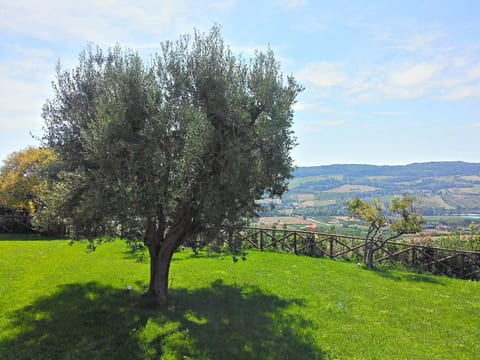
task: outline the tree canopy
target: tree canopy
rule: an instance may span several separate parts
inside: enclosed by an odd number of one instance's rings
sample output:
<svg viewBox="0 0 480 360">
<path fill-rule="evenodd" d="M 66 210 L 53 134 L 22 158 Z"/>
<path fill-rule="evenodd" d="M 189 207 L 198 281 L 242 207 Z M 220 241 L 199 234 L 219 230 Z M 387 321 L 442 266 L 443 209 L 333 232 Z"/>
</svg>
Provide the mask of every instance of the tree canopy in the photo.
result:
<svg viewBox="0 0 480 360">
<path fill-rule="evenodd" d="M 359 218 L 366 222 L 368 229 L 364 251 L 364 260 L 365 264 L 368 268 L 372 268 L 374 263 L 374 253 L 383 248 L 387 242 L 395 239 L 405 234 L 416 233 L 420 231 L 423 220 L 422 216 L 418 215 L 415 208 L 415 198 L 405 195 L 401 197 L 394 197 L 391 202 L 388 212 L 384 210 L 383 206 L 378 199 L 372 203 L 368 203 L 358 198 L 353 199 L 347 203 L 350 216 Z"/>
<path fill-rule="evenodd" d="M 48 169 L 55 161 L 55 157 L 52 151 L 46 148 L 35 148 L 31 147 L 26 149 L 10 154 L 0 169 L 0 206 L 21 213 L 32 215 L 41 204 L 39 203 L 42 195 L 47 190 L 47 173 Z"/>
<path fill-rule="evenodd" d="M 141 238 L 149 249 L 151 268 L 149 294 L 154 295 L 159 303 L 165 303 L 168 291 L 168 272 L 173 252 L 189 239 L 201 235 L 210 240 L 226 229 L 232 231 L 241 224 L 242 219 L 253 216 L 260 210 L 255 201 L 264 195 L 279 196 L 285 191 L 293 166 L 290 151 L 296 143 L 291 129 L 295 99 L 302 89 L 292 76 L 284 77 L 272 51 L 258 52 L 249 62 L 235 56 L 223 40 L 219 28 L 215 25 L 208 34 L 197 32 L 161 44 L 161 51 L 147 63 L 136 53 L 117 46 L 106 51 L 89 46 L 81 53 L 78 66 L 69 72 L 58 65 L 53 98 L 46 102 L 43 112 L 45 123 L 44 143 L 59 156 L 62 199 L 56 205 L 78 236 L 91 237 L 118 231 L 126 238 Z"/>
</svg>

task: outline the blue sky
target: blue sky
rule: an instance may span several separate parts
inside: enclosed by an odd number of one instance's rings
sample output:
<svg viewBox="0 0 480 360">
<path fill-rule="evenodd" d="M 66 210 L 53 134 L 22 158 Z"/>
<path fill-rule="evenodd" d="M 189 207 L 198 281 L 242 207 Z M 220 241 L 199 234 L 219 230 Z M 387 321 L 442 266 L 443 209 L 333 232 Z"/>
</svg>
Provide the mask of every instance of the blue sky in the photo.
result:
<svg viewBox="0 0 480 360">
<path fill-rule="evenodd" d="M 480 163 L 480 1 L 358 1 L 271 0 L 257 1 L 227 0 L 198 1 L 194 0 L 156 1 L 126 0 L 85 0 L 81 1 L 55 0 L 32 1 L 16 0 L 0 2 L 0 159 L 5 159 L 9 153 L 37 144 L 30 134 L 39 137 L 42 133 L 41 107 L 49 96 L 57 58 L 68 68 L 75 67 L 80 52 L 89 40 L 105 48 L 116 43 L 137 50 L 147 58 L 157 51 L 160 41 L 176 39 L 180 34 L 193 32 L 194 27 L 206 32 L 215 22 L 221 25 L 224 38 L 234 51 L 248 58 L 255 49 L 262 50 L 270 46 L 280 61 L 284 73 L 292 74 L 306 87 L 295 107 L 295 133 L 299 144 L 292 154 L 298 167 L 338 163 L 405 164 L 415 162 L 457 160 Z"/>
</svg>

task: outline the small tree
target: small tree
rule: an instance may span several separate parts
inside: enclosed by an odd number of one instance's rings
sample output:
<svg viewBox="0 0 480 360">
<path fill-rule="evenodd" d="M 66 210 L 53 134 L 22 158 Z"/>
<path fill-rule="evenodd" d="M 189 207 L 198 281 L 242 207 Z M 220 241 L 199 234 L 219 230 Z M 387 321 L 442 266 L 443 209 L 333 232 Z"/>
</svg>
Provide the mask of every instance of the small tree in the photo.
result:
<svg viewBox="0 0 480 360">
<path fill-rule="evenodd" d="M 50 149 L 29 147 L 27 149 L 10 154 L 0 169 L 0 206 L 27 215 L 33 215 L 40 205 L 40 199 L 47 189 L 47 177 L 48 169 L 55 161 L 55 157 L 53 153 Z"/>
<path fill-rule="evenodd" d="M 295 143 L 292 133 L 293 105 L 301 88 L 291 76 L 284 78 L 272 51 L 257 53 L 249 63 L 235 57 L 223 41 L 218 27 L 213 27 L 209 34 L 194 33 L 193 37 L 185 36 L 174 42 L 165 42 L 149 66 L 134 52 L 117 47 L 106 52 L 89 47 L 80 55 L 80 64 L 72 71 L 65 71 L 58 66 L 53 98 L 44 105 L 45 133 L 44 142 L 57 153 L 62 164 L 60 173 L 62 197 L 57 211 L 65 216 L 78 236 L 93 237 L 110 233 L 119 229 L 126 239 L 142 239 L 150 254 L 150 285 L 147 293 L 163 304 L 167 301 L 169 268 L 173 254 L 179 246 L 198 236 L 212 242 L 225 228 L 229 234 L 242 224 L 242 219 L 255 215 L 260 208 L 254 201 L 266 193 L 273 197 L 284 193 L 293 167 L 290 152 Z"/>
<path fill-rule="evenodd" d="M 353 199 L 347 203 L 350 216 L 359 218 L 365 221 L 368 226 L 368 231 L 365 238 L 364 259 L 363 258 L 366 268 L 374 268 L 374 254 L 379 250 L 383 249 L 387 242 L 406 234 L 419 232 L 423 223 L 423 218 L 416 213 L 415 204 L 415 199 L 404 194 L 401 198 L 393 198 L 388 212 L 384 211 L 382 204 L 378 199 L 372 203 L 368 203 L 358 198 Z"/>
<path fill-rule="evenodd" d="M 470 233 L 468 238 L 468 242 L 470 249 L 470 250 L 474 251 L 480 249 L 480 226 L 476 228 L 474 222 L 472 221 L 469 226 Z"/>
</svg>

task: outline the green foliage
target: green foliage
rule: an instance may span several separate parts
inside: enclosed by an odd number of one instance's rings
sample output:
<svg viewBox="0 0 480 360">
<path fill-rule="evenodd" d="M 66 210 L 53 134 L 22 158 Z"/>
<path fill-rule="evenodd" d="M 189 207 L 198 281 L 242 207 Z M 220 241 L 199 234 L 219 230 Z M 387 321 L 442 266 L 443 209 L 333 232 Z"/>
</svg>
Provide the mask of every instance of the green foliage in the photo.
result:
<svg viewBox="0 0 480 360">
<path fill-rule="evenodd" d="M 480 226 L 475 226 L 475 223 L 472 221 L 469 226 L 470 233 L 468 239 L 468 243 L 471 251 L 472 250 L 476 250 L 480 251 Z"/>
<path fill-rule="evenodd" d="M 172 300 L 162 312 L 148 307 L 137 297 L 149 283 L 136 281 L 148 270 L 148 263 L 131 262 L 129 251 L 122 242 L 108 243 L 89 254 L 81 244 L 67 245 L 68 241 L 5 241 L 0 241 L 0 333 L 0 358 L 5 359 L 179 359 L 183 358 L 206 359 L 408 359 L 475 359 L 479 353 L 480 283 L 411 273 L 395 270 L 365 271 L 350 263 L 282 254 L 249 252 L 249 261 L 233 263 L 230 257 L 196 256 L 187 251 L 175 254 L 171 270 Z"/>
<path fill-rule="evenodd" d="M 390 212 L 394 217 L 394 221 L 391 223 L 389 231 L 399 235 L 416 233 L 421 231 L 421 227 L 424 221 L 422 217 L 418 214 L 415 205 L 416 199 L 405 195 L 400 198 L 393 198 L 391 202 Z"/>
<path fill-rule="evenodd" d="M 80 236 L 95 236 L 108 231 L 111 223 L 121 224 L 125 230 L 142 220 L 145 228 L 148 219 L 154 221 L 158 231 L 165 232 L 181 217 L 188 238 L 203 232 L 210 233 L 224 224 L 236 225 L 241 217 L 254 215 L 258 209 L 254 201 L 266 192 L 272 196 L 282 195 L 293 167 L 289 152 L 295 144 L 291 129 L 293 117 L 292 107 L 301 88 L 292 77 L 284 78 L 271 50 L 258 54 L 248 63 L 234 56 L 222 38 L 218 27 L 214 27 L 209 34 L 194 33 L 193 37 L 184 36 L 175 42 L 165 42 L 150 66 L 146 66 L 138 54 L 116 47 L 105 52 L 98 48 L 89 47 L 82 53 L 78 67 L 69 72 L 58 66 L 57 79 L 54 85 L 55 96 L 45 104 L 43 115 L 46 126 L 45 143 L 58 154 L 63 165 L 60 179 L 67 192 L 61 205 L 52 200 L 52 208 L 63 214 Z"/>
<path fill-rule="evenodd" d="M 169 264 L 173 253 L 179 246 L 201 236 L 213 242 L 226 229 L 227 237 L 243 224 L 243 219 L 254 216 L 260 210 L 255 201 L 266 193 L 272 197 L 282 195 L 286 190 L 293 166 L 290 154 L 295 142 L 291 129 L 295 99 L 302 89 L 291 76 L 284 78 L 272 51 L 257 52 L 249 63 L 235 56 L 222 39 L 219 27 L 214 26 L 208 34 L 194 32 L 193 36 L 183 36 L 175 42 L 168 41 L 161 44 L 161 52 L 154 57 L 151 65 L 146 65 L 137 53 L 117 47 L 106 51 L 90 46 L 81 54 L 78 67 L 69 72 L 58 66 L 53 98 L 46 103 L 43 110 L 46 131 L 43 142 L 58 154 L 61 164 L 58 178 L 65 190 L 60 202 L 52 194 L 49 209 L 62 216 L 75 237 L 121 236 L 134 241 L 143 240 L 148 247 L 152 265 L 150 294 L 155 294 L 159 303 L 166 302 Z"/>
<path fill-rule="evenodd" d="M 381 201 L 377 199 L 372 203 L 368 203 L 358 198 L 352 200 L 347 202 L 350 216 L 359 218 L 367 224 L 368 231 L 365 237 L 365 242 L 364 261 L 367 267 L 373 267 L 374 255 L 375 252 L 384 248 L 387 242 L 406 234 L 416 233 L 420 231 L 423 223 L 423 218 L 416 213 L 415 204 L 415 199 L 404 194 L 401 198 L 393 198 L 388 212 L 384 211 Z"/>
<path fill-rule="evenodd" d="M 435 246 L 451 249 L 456 249 L 476 251 L 480 251 L 480 226 L 478 226 L 472 221 L 468 228 L 468 232 L 462 231 L 460 229 L 456 229 L 456 230 L 443 235 L 432 237 L 431 241 L 432 241 Z"/>
<path fill-rule="evenodd" d="M 36 148 L 30 147 L 30 148 L 10 154 L 4 164 L 0 169 L 0 206 L 9 209 L 31 215 L 35 213 L 38 207 L 42 206 L 41 197 L 47 189 L 47 173 L 49 168 L 53 166 L 56 160 L 54 155 L 51 150 L 43 148 Z"/>
<path fill-rule="evenodd" d="M 401 198 L 393 198 L 390 205 L 389 212 L 385 212 L 381 202 L 377 199 L 372 203 L 367 203 L 359 198 L 356 198 L 347 202 L 350 216 L 359 218 L 366 222 L 369 228 L 367 238 L 374 240 L 380 239 L 386 241 L 396 238 L 402 235 L 419 232 L 423 223 L 423 218 L 416 213 L 415 203 L 415 199 L 404 194 Z"/>
</svg>

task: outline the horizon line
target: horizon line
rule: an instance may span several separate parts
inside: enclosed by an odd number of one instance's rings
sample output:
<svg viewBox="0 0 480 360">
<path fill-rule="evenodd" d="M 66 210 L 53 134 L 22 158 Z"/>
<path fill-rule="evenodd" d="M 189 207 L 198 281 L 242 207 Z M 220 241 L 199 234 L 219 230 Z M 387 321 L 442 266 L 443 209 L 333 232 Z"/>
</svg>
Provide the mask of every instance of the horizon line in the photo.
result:
<svg viewBox="0 0 480 360">
<path fill-rule="evenodd" d="M 391 167 L 400 166 L 408 166 L 418 164 L 424 164 L 447 163 L 455 163 L 472 164 L 476 164 L 480 165 L 480 162 L 476 162 L 460 160 L 433 160 L 431 161 L 417 161 L 406 163 L 374 163 L 347 162 L 343 163 L 330 163 L 314 165 L 294 165 L 295 168 L 318 167 L 325 166 L 353 165 L 366 166 L 393 166 Z"/>
</svg>

